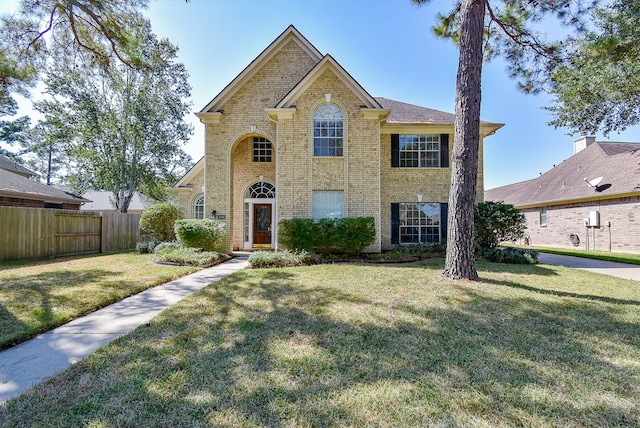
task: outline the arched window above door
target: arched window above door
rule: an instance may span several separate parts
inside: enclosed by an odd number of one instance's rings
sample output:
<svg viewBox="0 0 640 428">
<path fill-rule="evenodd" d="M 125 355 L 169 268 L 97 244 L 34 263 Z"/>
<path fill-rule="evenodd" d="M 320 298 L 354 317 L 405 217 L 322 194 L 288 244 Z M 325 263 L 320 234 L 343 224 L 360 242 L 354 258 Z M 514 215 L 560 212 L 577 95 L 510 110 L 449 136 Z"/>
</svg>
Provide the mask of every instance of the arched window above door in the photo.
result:
<svg viewBox="0 0 640 428">
<path fill-rule="evenodd" d="M 265 182 L 258 182 L 248 188 L 245 197 L 252 199 L 271 199 L 275 198 L 275 187 L 269 183 Z"/>
</svg>

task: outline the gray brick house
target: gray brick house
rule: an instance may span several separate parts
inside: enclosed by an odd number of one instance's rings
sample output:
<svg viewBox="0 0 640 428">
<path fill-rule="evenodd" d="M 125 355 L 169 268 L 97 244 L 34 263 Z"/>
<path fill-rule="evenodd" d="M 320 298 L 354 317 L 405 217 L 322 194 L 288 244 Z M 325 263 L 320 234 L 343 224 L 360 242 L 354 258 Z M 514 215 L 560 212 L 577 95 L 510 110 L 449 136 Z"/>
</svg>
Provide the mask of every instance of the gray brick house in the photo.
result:
<svg viewBox="0 0 640 428">
<path fill-rule="evenodd" d="M 205 156 L 181 180 L 169 189 L 190 218 L 215 217 L 225 222 L 228 229 L 227 249 L 260 248 L 277 248 L 278 222 L 282 219 L 367 216 L 375 219 L 377 239 L 367 251 L 379 251 L 397 244 L 442 241 L 446 235 L 447 204 L 451 179 L 450 154 L 453 141 L 454 114 L 372 96 L 330 55 L 323 55 L 291 25 L 197 114 L 205 128 Z M 481 139 L 494 133 L 503 124 L 480 122 Z M 478 198 L 483 198 L 482 146 L 478 179 Z"/>
</svg>

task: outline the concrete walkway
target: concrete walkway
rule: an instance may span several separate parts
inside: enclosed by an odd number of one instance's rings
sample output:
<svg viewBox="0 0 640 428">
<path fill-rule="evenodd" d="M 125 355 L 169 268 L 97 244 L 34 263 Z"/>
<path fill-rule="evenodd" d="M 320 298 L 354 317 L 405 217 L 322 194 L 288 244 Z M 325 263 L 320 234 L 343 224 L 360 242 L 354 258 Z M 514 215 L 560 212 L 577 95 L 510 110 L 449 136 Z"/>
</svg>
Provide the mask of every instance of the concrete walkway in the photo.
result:
<svg viewBox="0 0 640 428">
<path fill-rule="evenodd" d="M 74 320 L 60 327 L 38 336 L 31 340 L 4 351 L 0 352 L 0 404 L 48 378 L 91 354 L 117 338 L 130 332 L 139 326 L 147 323 L 154 317 L 171 305 L 214 282 L 248 266 L 247 255 L 241 255 L 221 264 L 147 290 L 80 318 Z"/>
<path fill-rule="evenodd" d="M 546 253 L 540 252 L 538 257 L 538 261 L 544 264 L 559 265 L 567 267 L 576 268 L 598 273 L 609 275 L 632 280 L 640 281 L 640 265 L 636 265 L 614 262 L 586 258 Z"/>
</svg>

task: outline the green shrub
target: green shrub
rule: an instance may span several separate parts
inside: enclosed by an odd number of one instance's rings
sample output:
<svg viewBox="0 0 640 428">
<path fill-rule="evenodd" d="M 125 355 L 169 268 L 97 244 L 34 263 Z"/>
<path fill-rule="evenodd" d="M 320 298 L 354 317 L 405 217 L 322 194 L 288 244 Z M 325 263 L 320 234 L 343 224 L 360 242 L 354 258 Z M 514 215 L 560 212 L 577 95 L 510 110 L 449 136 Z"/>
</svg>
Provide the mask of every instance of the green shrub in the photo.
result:
<svg viewBox="0 0 640 428">
<path fill-rule="evenodd" d="M 218 249 L 225 234 L 225 224 L 213 219 L 204 219 L 200 220 L 192 219 L 183 219 L 175 221 L 174 226 L 174 231 L 180 242 L 189 247 L 197 248 L 201 248 L 207 251 L 212 251 Z"/>
<path fill-rule="evenodd" d="M 538 252 L 530 249 L 523 249 L 511 247 L 498 247 L 494 248 L 480 248 L 477 253 L 479 257 L 491 262 L 513 264 L 536 264 L 538 261 Z"/>
<path fill-rule="evenodd" d="M 171 241 L 175 238 L 174 231 L 174 225 L 175 221 L 180 219 L 184 216 L 177 205 L 166 202 L 162 203 L 156 204 L 147 209 L 141 214 L 140 223 L 140 228 L 153 234 L 155 238 L 161 241 Z"/>
<path fill-rule="evenodd" d="M 316 256 L 306 251 L 293 251 L 285 250 L 283 251 L 260 251 L 252 252 L 248 259 L 251 266 L 255 268 L 268 268 L 281 267 L 302 266 L 316 263 Z"/>
<path fill-rule="evenodd" d="M 363 249 L 375 242 L 376 233 L 375 228 L 375 221 L 373 217 L 359 217 L 355 218 L 338 219 L 334 231 L 334 245 L 350 255 L 356 255 L 361 253 Z"/>
<path fill-rule="evenodd" d="M 361 253 L 363 249 L 375 241 L 375 222 L 373 217 L 360 217 L 356 218 L 328 219 L 321 219 L 315 222 L 311 219 L 294 219 L 281 221 L 279 225 L 279 242 L 283 247 L 293 250 L 302 250 L 324 254 L 339 253 L 354 255 Z"/>
<path fill-rule="evenodd" d="M 297 218 L 293 219 L 279 221 L 278 238 L 279 245 L 292 250 L 311 250 L 315 245 L 316 232 L 313 220 L 308 218 Z"/>
<path fill-rule="evenodd" d="M 185 265 L 205 267 L 213 265 L 228 258 L 225 254 L 209 251 L 202 251 L 198 249 L 187 247 L 180 243 L 174 242 L 166 242 L 157 246 L 154 251 L 154 262 L 173 263 L 181 265 Z"/>
<path fill-rule="evenodd" d="M 154 250 L 156 246 L 158 246 L 161 242 L 158 240 L 154 240 L 150 241 L 141 241 L 136 244 L 136 250 L 138 254 L 142 254 L 153 253 Z"/>
<path fill-rule="evenodd" d="M 526 228 L 526 220 L 524 215 L 515 206 L 501 202 L 496 202 L 488 201 L 477 204 L 475 211 L 475 228 L 476 244 L 481 248 L 495 248 L 502 242 L 514 242 L 522 237 Z"/>
</svg>

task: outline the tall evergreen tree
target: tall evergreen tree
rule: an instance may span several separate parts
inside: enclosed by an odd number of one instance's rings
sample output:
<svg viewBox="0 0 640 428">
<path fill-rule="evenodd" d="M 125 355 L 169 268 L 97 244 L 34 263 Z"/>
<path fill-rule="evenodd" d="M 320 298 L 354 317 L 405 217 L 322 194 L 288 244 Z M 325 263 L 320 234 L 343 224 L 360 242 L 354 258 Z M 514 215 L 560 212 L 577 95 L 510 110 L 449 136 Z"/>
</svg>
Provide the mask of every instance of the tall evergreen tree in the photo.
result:
<svg viewBox="0 0 640 428">
<path fill-rule="evenodd" d="M 434 29 L 435 35 L 452 39 L 457 44 L 460 53 L 456 87 L 454 144 L 451 163 L 452 175 L 450 191 L 446 262 L 443 276 L 454 279 L 478 279 L 474 255 L 474 229 L 473 216 L 476 197 L 478 162 L 482 61 L 498 54 L 506 58 L 510 75 L 519 79 L 519 87 L 526 92 L 535 92 L 542 89 L 551 72 L 567 58 L 566 43 L 546 40 L 533 26 L 549 16 L 554 16 L 564 25 L 584 31 L 584 16 L 594 6 L 595 2 L 587 4 L 579 0 L 456 0 L 449 13 L 437 15 L 438 22 Z M 412 0 L 417 4 L 426 4 L 431 0 Z"/>
<path fill-rule="evenodd" d="M 29 168 L 36 172 L 47 185 L 53 184 L 54 178 L 62 179 L 69 169 L 66 153 L 66 143 L 68 140 L 68 136 L 62 133 L 64 129 L 60 124 L 43 121 L 30 129 L 25 138 L 21 143 L 22 147 L 20 154 Z"/>
</svg>

